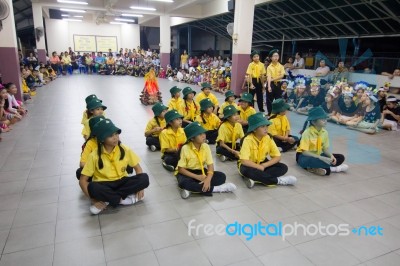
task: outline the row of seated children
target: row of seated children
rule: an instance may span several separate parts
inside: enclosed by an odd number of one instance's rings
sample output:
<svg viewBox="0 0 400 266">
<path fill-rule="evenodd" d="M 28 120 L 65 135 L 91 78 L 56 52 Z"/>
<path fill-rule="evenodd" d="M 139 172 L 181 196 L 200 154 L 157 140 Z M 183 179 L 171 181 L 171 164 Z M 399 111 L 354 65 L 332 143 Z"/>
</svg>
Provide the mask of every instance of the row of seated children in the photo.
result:
<svg viewBox="0 0 400 266">
<path fill-rule="evenodd" d="M 23 102 L 15 99 L 16 94 L 17 96 L 17 89 L 16 85 L 12 83 L 8 83 L 4 85 L 0 83 L 0 134 L 3 133 L 10 132 L 12 129 L 12 125 L 21 120 L 28 112 Z M 0 139 L 1 142 L 1 136 Z"/>
<path fill-rule="evenodd" d="M 84 126 L 83 134 L 84 132 L 85 142 L 82 149 L 79 168 L 75 173 L 84 194 L 91 199 L 90 212 L 95 215 L 105 210 L 108 206 L 115 207 L 119 205 L 132 205 L 144 200 L 144 189 L 149 186 L 149 179 L 148 174 L 144 173 L 140 165 L 140 158 L 128 147 L 122 144 L 119 137 L 122 131 L 117 127 L 113 123 L 110 119 L 105 118 L 104 112 L 107 108 L 97 96 L 93 94 L 88 96 L 85 100 L 86 106 L 82 119 Z"/>
</svg>

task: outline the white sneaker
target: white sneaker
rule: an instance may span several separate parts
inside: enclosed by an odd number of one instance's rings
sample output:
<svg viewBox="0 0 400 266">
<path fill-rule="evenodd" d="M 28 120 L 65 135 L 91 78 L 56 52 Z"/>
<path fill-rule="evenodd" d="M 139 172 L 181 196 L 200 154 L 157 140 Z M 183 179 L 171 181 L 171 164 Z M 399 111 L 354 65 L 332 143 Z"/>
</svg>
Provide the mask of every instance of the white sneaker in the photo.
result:
<svg viewBox="0 0 400 266">
<path fill-rule="evenodd" d="M 182 198 L 182 199 L 186 199 L 190 197 L 191 192 L 187 190 L 183 189 L 182 188 L 180 193 Z"/>
<path fill-rule="evenodd" d="M 246 185 L 249 189 L 253 188 L 255 184 L 255 182 L 251 179 L 244 177 L 244 181 Z"/>
<path fill-rule="evenodd" d="M 327 172 L 325 169 L 321 168 L 307 168 L 307 171 L 314 174 L 322 176 L 325 176 Z"/>
<path fill-rule="evenodd" d="M 291 175 L 287 176 L 278 177 L 278 185 L 293 185 L 297 182 L 297 178 L 293 176 L 289 176 Z"/>
<path fill-rule="evenodd" d="M 223 155 L 220 155 L 219 157 L 222 162 L 225 162 L 227 159 L 227 157 Z"/>
<path fill-rule="evenodd" d="M 144 196 L 140 199 L 138 198 L 136 194 L 133 194 L 128 196 L 130 199 L 131 197 L 132 203 L 133 204 L 137 203 L 139 202 L 143 200 L 144 200 Z"/>
<path fill-rule="evenodd" d="M 89 209 L 90 211 L 93 215 L 97 215 L 105 209 L 101 210 L 103 209 L 98 209 L 95 205 L 91 205 Z M 107 205 L 109 205 L 109 203 L 107 202 L 104 203 Z"/>
<path fill-rule="evenodd" d="M 135 202 L 135 195 L 130 195 L 128 196 L 123 200 L 121 199 L 120 203 L 118 204 L 126 206 L 129 205 L 133 205 Z M 131 197 L 133 196 L 133 198 Z"/>
<path fill-rule="evenodd" d="M 150 150 L 154 152 L 155 151 L 157 150 L 156 147 L 157 146 L 151 145 L 150 148 Z"/>
<path fill-rule="evenodd" d="M 345 164 L 341 164 L 341 165 L 335 167 L 331 167 L 330 166 L 331 172 L 336 172 L 336 173 L 340 172 L 344 172 L 348 170 L 349 166 Z"/>
<path fill-rule="evenodd" d="M 232 183 L 225 183 L 219 186 L 214 186 L 214 188 L 213 192 L 218 192 L 223 193 L 228 192 L 232 192 L 237 189 L 236 185 Z"/>
</svg>

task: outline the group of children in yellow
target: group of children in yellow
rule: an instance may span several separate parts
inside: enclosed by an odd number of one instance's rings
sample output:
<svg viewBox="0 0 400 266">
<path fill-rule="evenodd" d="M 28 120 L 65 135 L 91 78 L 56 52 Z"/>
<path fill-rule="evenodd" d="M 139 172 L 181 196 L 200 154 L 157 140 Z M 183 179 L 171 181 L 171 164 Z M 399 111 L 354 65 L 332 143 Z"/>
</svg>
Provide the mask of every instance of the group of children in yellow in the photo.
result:
<svg viewBox="0 0 400 266">
<path fill-rule="evenodd" d="M 284 185 L 294 185 L 297 181 L 296 176 L 286 175 L 288 169 L 287 165 L 281 162 L 281 152 L 296 150 L 296 160 L 299 166 L 312 173 L 326 177 L 332 172 L 343 172 L 349 168 L 343 163 L 345 159 L 342 154 L 332 154 L 329 150 L 328 132 L 325 128 L 329 115 L 320 107 L 315 107 L 309 110 L 301 139 L 291 134 L 290 122 L 286 115 L 289 105 L 282 99 L 275 100 L 272 104 L 272 115 L 268 118 L 262 113 L 257 113 L 252 106 L 253 99 L 251 94 L 243 93 L 236 105 L 235 96 L 230 90 L 225 95 L 225 101 L 220 108 L 217 98 L 212 93 L 210 84 L 202 83 L 202 91 L 198 94 L 189 86 L 182 90 L 176 87 L 170 88 L 171 98 L 167 106 L 157 102 L 152 108 L 154 117 L 149 120 L 145 129 L 146 144 L 152 152 L 160 150 L 162 166 L 176 177 L 182 199 L 187 199 L 193 193 L 209 196 L 217 192 L 232 192 L 237 189 L 235 184 L 226 182 L 226 176 L 223 172 L 215 171 L 213 157 L 209 144 L 216 144 L 216 155 L 222 161 L 237 161 L 238 172 L 249 189 L 257 183 L 267 186 Z M 149 184 L 148 174 L 142 172 L 137 155 L 128 147 L 120 143 L 119 138 L 121 130 L 114 125 L 110 119 L 105 118 L 104 111 L 107 107 L 93 94 L 86 98 L 87 109 L 83 115 L 82 122 L 84 126 L 82 133 L 86 140 L 81 154 L 80 168 L 76 171 L 82 191 L 93 201 L 90 210 L 92 214 L 98 214 L 108 206 L 131 205 L 144 199 L 144 190 Z"/>
</svg>

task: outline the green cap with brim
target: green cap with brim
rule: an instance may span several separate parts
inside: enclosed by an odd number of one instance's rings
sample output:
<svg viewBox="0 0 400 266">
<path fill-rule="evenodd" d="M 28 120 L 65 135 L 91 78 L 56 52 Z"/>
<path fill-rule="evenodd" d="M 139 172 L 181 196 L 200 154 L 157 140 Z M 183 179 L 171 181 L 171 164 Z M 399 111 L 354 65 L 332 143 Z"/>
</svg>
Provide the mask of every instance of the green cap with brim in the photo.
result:
<svg viewBox="0 0 400 266">
<path fill-rule="evenodd" d="M 195 97 L 196 93 L 191 87 L 185 87 L 182 92 L 183 96 L 183 98 L 186 98 L 188 94 L 193 93 Z"/>
<path fill-rule="evenodd" d="M 200 101 L 200 107 L 201 111 L 205 111 L 207 108 L 211 107 L 215 106 L 214 105 L 210 99 L 208 98 L 206 98 Z"/>
<path fill-rule="evenodd" d="M 244 101 L 249 103 L 253 103 L 253 95 L 249 93 L 243 93 L 240 99 L 239 98 L 239 102 Z"/>
<path fill-rule="evenodd" d="M 264 113 L 259 112 L 248 117 L 248 128 L 247 133 L 253 132 L 253 131 L 262 126 L 269 126 L 271 123 L 266 117 Z"/>
<path fill-rule="evenodd" d="M 183 117 L 177 110 L 173 109 L 169 111 L 165 114 L 165 116 L 164 117 L 166 121 L 166 123 L 169 123 L 175 119 L 179 118 L 183 118 Z"/>
<path fill-rule="evenodd" d="M 115 133 L 121 134 L 121 129 L 117 128 L 110 119 L 106 119 L 99 121 L 94 127 L 94 129 L 97 139 L 100 143 L 102 143 L 106 140 L 105 139 L 111 136 Z"/>
<path fill-rule="evenodd" d="M 252 58 L 256 55 L 259 55 L 259 51 L 255 50 L 253 50 L 250 55 L 250 58 Z"/>
<path fill-rule="evenodd" d="M 90 101 L 94 100 L 100 100 L 102 102 L 100 99 L 98 99 L 98 97 L 94 94 L 92 94 L 88 96 L 85 98 L 85 102 L 87 105 Z"/>
<path fill-rule="evenodd" d="M 329 117 L 329 115 L 324 111 L 322 107 L 318 106 L 319 107 L 314 107 L 309 110 L 308 112 L 308 116 L 307 121 L 314 121 L 320 119 L 328 119 Z"/>
<path fill-rule="evenodd" d="M 290 107 L 284 100 L 280 98 L 281 99 L 277 99 L 272 102 L 272 109 L 271 113 L 276 114 L 278 114 L 282 112 L 290 109 Z"/>
<path fill-rule="evenodd" d="M 212 88 L 211 84 L 210 84 L 206 82 L 202 83 L 201 84 L 201 88 L 202 86 L 201 90 L 204 90 L 206 88 L 211 89 Z"/>
<path fill-rule="evenodd" d="M 155 116 L 159 116 L 163 111 L 168 109 L 168 107 L 159 102 L 157 102 L 152 108 L 152 110 Z"/>
<path fill-rule="evenodd" d="M 172 97 L 174 97 L 176 93 L 180 92 L 181 90 L 181 89 L 175 86 L 171 88 L 170 91 Z"/>
<path fill-rule="evenodd" d="M 230 105 L 228 106 L 226 106 L 223 110 L 223 119 L 226 119 L 238 113 L 238 111 L 234 106 Z"/>
<path fill-rule="evenodd" d="M 88 124 L 89 122 L 89 127 L 91 132 L 91 136 L 95 136 L 96 134 L 95 130 L 94 129 L 96 124 L 101 121 L 106 119 L 105 117 L 101 115 L 102 116 L 98 116 L 90 118 Z"/>
<path fill-rule="evenodd" d="M 199 122 L 192 122 L 184 128 L 185 136 L 186 134 L 187 139 L 190 139 L 195 137 L 201 134 L 206 132 L 207 130 L 202 127 Z"/>
<path fill-rule="evenodd" d="M 227 101 L 229 97 L 235 97 L 236 98 L 235 94 L 230 90 L 228 90 L 225 94 L 225 101 Z"/>
<path fill-rule="evenodd" d="M 106 105 L 105 107 L 100 100 L 97 99 L 95 100 L 90 101 L 87 105 L 87 109 L 89 110 L 93 110 L 97 108 L 102 107 L 104 111 L 105 110 L 107 109 Z"/>
</svg>

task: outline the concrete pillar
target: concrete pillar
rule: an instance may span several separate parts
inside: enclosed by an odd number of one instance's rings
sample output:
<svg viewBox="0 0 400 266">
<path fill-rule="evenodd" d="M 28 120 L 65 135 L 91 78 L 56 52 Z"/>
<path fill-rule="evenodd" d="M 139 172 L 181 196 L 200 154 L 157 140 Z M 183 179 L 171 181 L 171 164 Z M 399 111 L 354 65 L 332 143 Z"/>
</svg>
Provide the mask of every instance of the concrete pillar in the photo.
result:
<svg viewBox="0 0 400 266">
<path fill-rule="evenodd" d="M 10 10 L 10 14 L 6 19 L 2 21 L 3 28 L 0 32 L 0 72 L 2 75 L 2 81 L 5 83 L 11 82 L 17 85 L 18 91 L 16 98 L 22 101 L 21 73 L 19 63 L 15 24 L 12 0 L 5 0 L 9 6 Z"/>
<path fill-rule="evenodd" d="M 170 17 L 167 15 L 164 15 L 160 16 L 160 56 L 161 66 L 165 68 L 169 64 L 170 64 L 171 41 Z"/>
<path fill-rule="evenodd" d="M 232 69 L 232 74 L 231 87 L 234 93 L 238 95 L 242 92 L 241 88 L 248 65 L 251 61 L 250 57 L 252 42 L 253 27 L 254 15 L 254 10 L 255 0 L 235 0 L 234 25 L 234 34 L 233 38 L 237 37 L 237 41 L 233 41 Z"/>
<path fill-rule="evenodd" d="M 36 32 L 36 29 L 41 29 L 41 30 L 43 34 L 39 39 L 37 35 L 36 38 L 36 46 L 38 57 L 38 61 L 44 63 L 46 63 L 46 53 L 45 38 L 44 33 L 45 35 L 43 21 L 42 6 L 38 4 L 33 3 L 32 6 L 33 15 L 34 29 Z"/>
</svg>

